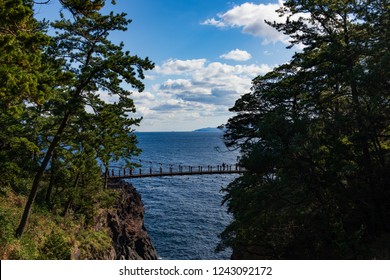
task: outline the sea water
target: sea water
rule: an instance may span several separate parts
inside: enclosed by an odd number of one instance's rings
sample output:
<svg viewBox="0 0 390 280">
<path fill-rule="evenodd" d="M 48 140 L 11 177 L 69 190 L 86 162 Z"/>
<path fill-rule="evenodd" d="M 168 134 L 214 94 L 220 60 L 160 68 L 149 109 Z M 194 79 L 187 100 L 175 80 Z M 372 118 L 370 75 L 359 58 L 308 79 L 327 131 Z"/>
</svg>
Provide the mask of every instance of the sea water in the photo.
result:
<svg viewBox="0 0 390 280">
<path fill-rule="evenodd" d="M 145 206 L 145 225 L 160 258 L 165 259 L 200 259 L 204 260 L 211 259 L 229 259 L 231 254 L 229 249 L 219 253 L 214 252 L 219 240 L 218 236 L 231 221 L 231 217 L 227 212 L 226 205 L 221 205 L 224 194 L 220 191 L 239 175 L 230 174 L 218 175 L 201 175 L 143 178 L 129 180 L 141 195 Z M 177 169 L 179 165 L 183 167 L 190 166 L 212 166 L 233 164 L 237 163 L 237 152 L 227 150 L 222 141 L 222 133 L 214 132 L 160 132 L 148 133 L 137 133 L 138 145 L 144 152 L 135 160 L 145 168 L 151 168 L 155 170 L 161 167 L 166 170 L 170 167 Z"/>
</svg>

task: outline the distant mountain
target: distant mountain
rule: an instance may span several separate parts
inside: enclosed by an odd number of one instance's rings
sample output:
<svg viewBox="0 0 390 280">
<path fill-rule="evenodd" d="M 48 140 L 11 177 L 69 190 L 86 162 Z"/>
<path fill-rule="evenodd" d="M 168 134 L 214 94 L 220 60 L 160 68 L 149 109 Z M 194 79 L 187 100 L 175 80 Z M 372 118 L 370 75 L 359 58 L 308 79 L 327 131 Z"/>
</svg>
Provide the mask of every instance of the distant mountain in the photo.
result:
<svg viewBox="0 0 390 280">
<path fill-rule="evenodd" d="M 203 128 L 194 130 L 194 132 L 221 132 L 219 133 L 223 132 L 222 130 L 218 128 L 208 127 L 207 128 Z"/>
</svg>

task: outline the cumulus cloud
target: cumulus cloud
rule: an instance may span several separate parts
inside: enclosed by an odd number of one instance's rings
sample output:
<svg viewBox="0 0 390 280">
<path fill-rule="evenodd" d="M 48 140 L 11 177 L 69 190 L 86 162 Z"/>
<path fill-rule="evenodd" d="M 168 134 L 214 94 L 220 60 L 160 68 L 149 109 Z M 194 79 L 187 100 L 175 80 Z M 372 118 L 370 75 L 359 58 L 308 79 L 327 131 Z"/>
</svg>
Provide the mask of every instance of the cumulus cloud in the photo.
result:
<svg viewBox="0 0 390 280">
<path fill-rule="evenodd" d="M 171 59 L 165 62 L 160 66 L 156 66 L 155 71 L 156 73 L 166 75 L 173 75 L 186 74 L 199 69 L 203 68 L 205 63 L 206 63 L 206 59 L 180 60 Z"/>
<path fill-rule="evenodd" d="M 196 127 L 218 125 L 226 122 L 227 117 L 232 115 L 227 111 L 241 95 L 250 91 L 252 79 L 259 75 L 264 74 L 272 70 L 272 66 L 264 64 L 260 65 L 250 64 L 252 65 L 234 65 L 218 62 L 209 62 L 205 59 L 185 60 L 171 59 L 158 66 L 152 71 L 151 75 L 159 74 L 159 79 L 147 88 L 147 92 L 133 94 L 134 101 L 139 115 L 144 117 L 143 124 L 147 125 L 151 127 L 155 125 L 162 129 L 172 126 L 172 122 L 178 122 L 189 127 L 198 126 Z"/>
<path fill-rule="evenodd" d="M 275 29 L 268 25 L 265 21 L 271 21 L 282 22 L 286 19 L 279 16 L 276 11 L 278 9 L 284 4 L 281 0 L 277 3 L 261 4 L 256 4 L 247 2 L 233 8 L 227 12 L 218 14 L 217 18 L 213 18 L 205 20 L 200 24 L 214 26 L 220 28 L 241 28 L 243 32 L 254 36 L 263 38 L 263 44 L 267 44 L 281 42 L 285 44 L 289 44 L 287 36 L 279 32 Z"/>
<path fill-rule="evenodd" d="M 229 98 L 231 106 L 235 103 L 230 99 L 237 98 L 241 94 L 249 91 L 252 79 L 258 75 L 268 73 L 271 69 L 271 67 L 267 65 L 231 65 L 218 62 L 212 62 L 210 63 L 205 63 L 202 68 L 195 70 L 189 74 L 189 79 L 169 79 L 160 86 L 159 89 L 162 93 L 169 94 L 176 97 L 182 98 L 185 96 L 187 100 L 196 100 L 202 103 L 213 104 L 212 99 L 208 98 L 216 91 L 221 92 L 226 92 L 226 96 L 220 95 L 218 96 L 219 100 L 215 103 L 221 103 L 220 99 Z M 182 62 L 178 60 L 176 63 L 181 64 Z"/>
<path fill-rule="evenodd" d="M 160 89 L 165 90 L 163 89 L 181 90 L 185 89 L 192 86 L 192 84 L 190 80 L 186 79 L 179 79 L 171 80 L 173 79 L 169 79 L 161 85 Z"/>
<path fill-rule="evenodd" d="M 107 103 L 112 104 L 119 102 L 119 98 L 118 95 L 114 95 L 109 93 L 105 91 L 98 91 L 96 93 L 100 100 L 101 100 Z"/>
<path fill-rule="evenodd" d="M 155 100 L 155 96 L 150 92 L 135 92 L 130 96 L 134 99 L 138 99 L 136 100 L 142 99 L 151 101 Z"/>
<path fill-rule="evenodd" d="M 157 71 L 161 73 L 161 79 L 166 77 L 165 81 L 159 84 L 154 84 L 151 88 L 151 92 L 133 94 L 133 98 L 137 104 L 137 108 L 147 107 L 155 110 L 168 109 L 166 108 L 189 110 L 189 108 L 206 105 L 214 106 L 223 105 L 227 108 L 233 105 L 235 101 L 240 95 L 249 91 L 251 86 L 252 79 L 259 75 L 264 74 L 272 70 L 271 66 L 265 64 L 259 65 L 233 65 L 217 62 L 213 62 L 207 63 L 205 59 L 195 61 L 185 60 L 170 60 L 162 64 Z M 173 78 L 173 74 L 180 77 Z"/>
<path fill-rule="evenodd" d="M 236 49 L 220 56 L 220 58 L 227 59 L 227 60 L 244 61 L 250 60 L 252 57 L 250 53 L 246 51 L 238 49 Z"/>
<path fill-rule="evenodd" d="M 225 27 L 226 27 L 226 25 L 223 21 L 219 20 L 214 19 L 216 18 L 210 18 L 212 19 L 208 19 L 201 23 L 204 25 L 210 25 L 222 28 Z"/>
</svg>

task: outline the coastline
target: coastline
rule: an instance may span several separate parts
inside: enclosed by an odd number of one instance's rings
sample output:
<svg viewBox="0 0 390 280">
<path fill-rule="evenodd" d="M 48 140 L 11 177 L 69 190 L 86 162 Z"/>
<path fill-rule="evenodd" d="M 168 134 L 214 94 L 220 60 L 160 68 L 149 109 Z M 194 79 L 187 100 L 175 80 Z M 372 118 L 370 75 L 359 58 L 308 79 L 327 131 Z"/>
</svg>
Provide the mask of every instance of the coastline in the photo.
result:
<svg viewBox="0 0 390 280">
<path fill-rule="evenodd" d="M 118 190 L 118 196 L 116 204 L 114 208 L 106 211 L 101 217 L 104 218 L 97 222 L 97 226 L 108 229 L 109 234 L 112 239 L 112 246 L 115 252 L 115 255 L 113 259 L 122 260 L 157 260 L 157 253 L 152 243 L 144 224 L 144 205 L 141 199 L 141 195 L 137 191 L 132 184 L 129 183 L 122 180 L 110 180 L 109 187 Z"/>
</svg>

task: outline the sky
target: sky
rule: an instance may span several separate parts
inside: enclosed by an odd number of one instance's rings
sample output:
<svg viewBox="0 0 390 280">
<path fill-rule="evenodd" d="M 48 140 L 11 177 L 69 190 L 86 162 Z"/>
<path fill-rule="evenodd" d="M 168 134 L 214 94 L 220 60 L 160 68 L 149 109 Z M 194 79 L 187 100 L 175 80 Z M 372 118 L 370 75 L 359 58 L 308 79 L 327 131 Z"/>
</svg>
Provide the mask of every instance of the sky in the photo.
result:
<svg viewBox="0 0 390 280">
<path fill-rule="evenodd" d="M 154 69 L 146 72 L 144 92 L 132 92 L 137 112 L 134 117 L 144 117 L 136 131 L 189 131 L 206 127 L 216 127 L 226 123 L 234 114 L 228 111 L 241 95 L 250 92 L 251 82 L 256 76 L 265 74 L 276 66 L 289 61 L 295 50 L 285 48 L 289 45 L 288 38 L 267 25 L 263 20 L 283 21 L 275 11 L 283 4 L 282 0 L 260 0 L 251 2 L 240 0 L 233 1 L 220 0 L 117 0 L 115 6 L 107 5 L 102 12 L 114 11 L 127 13 L 128 18 L 133 20 L 126 32 L 116 32 L 110 37 L 113 42 L 124 42 L 126 50 L 143 58 L 147 57 L 156 64 Z M 37 16 L 52 20 L 58 13 L 58 4 L 52 2 L 36 9 Z M 116 102 L 113 98 L 102 92 L 100 97 L 110 102 Z M 122 85 L 132 91 L 130 85 Z"/>
</svg>

